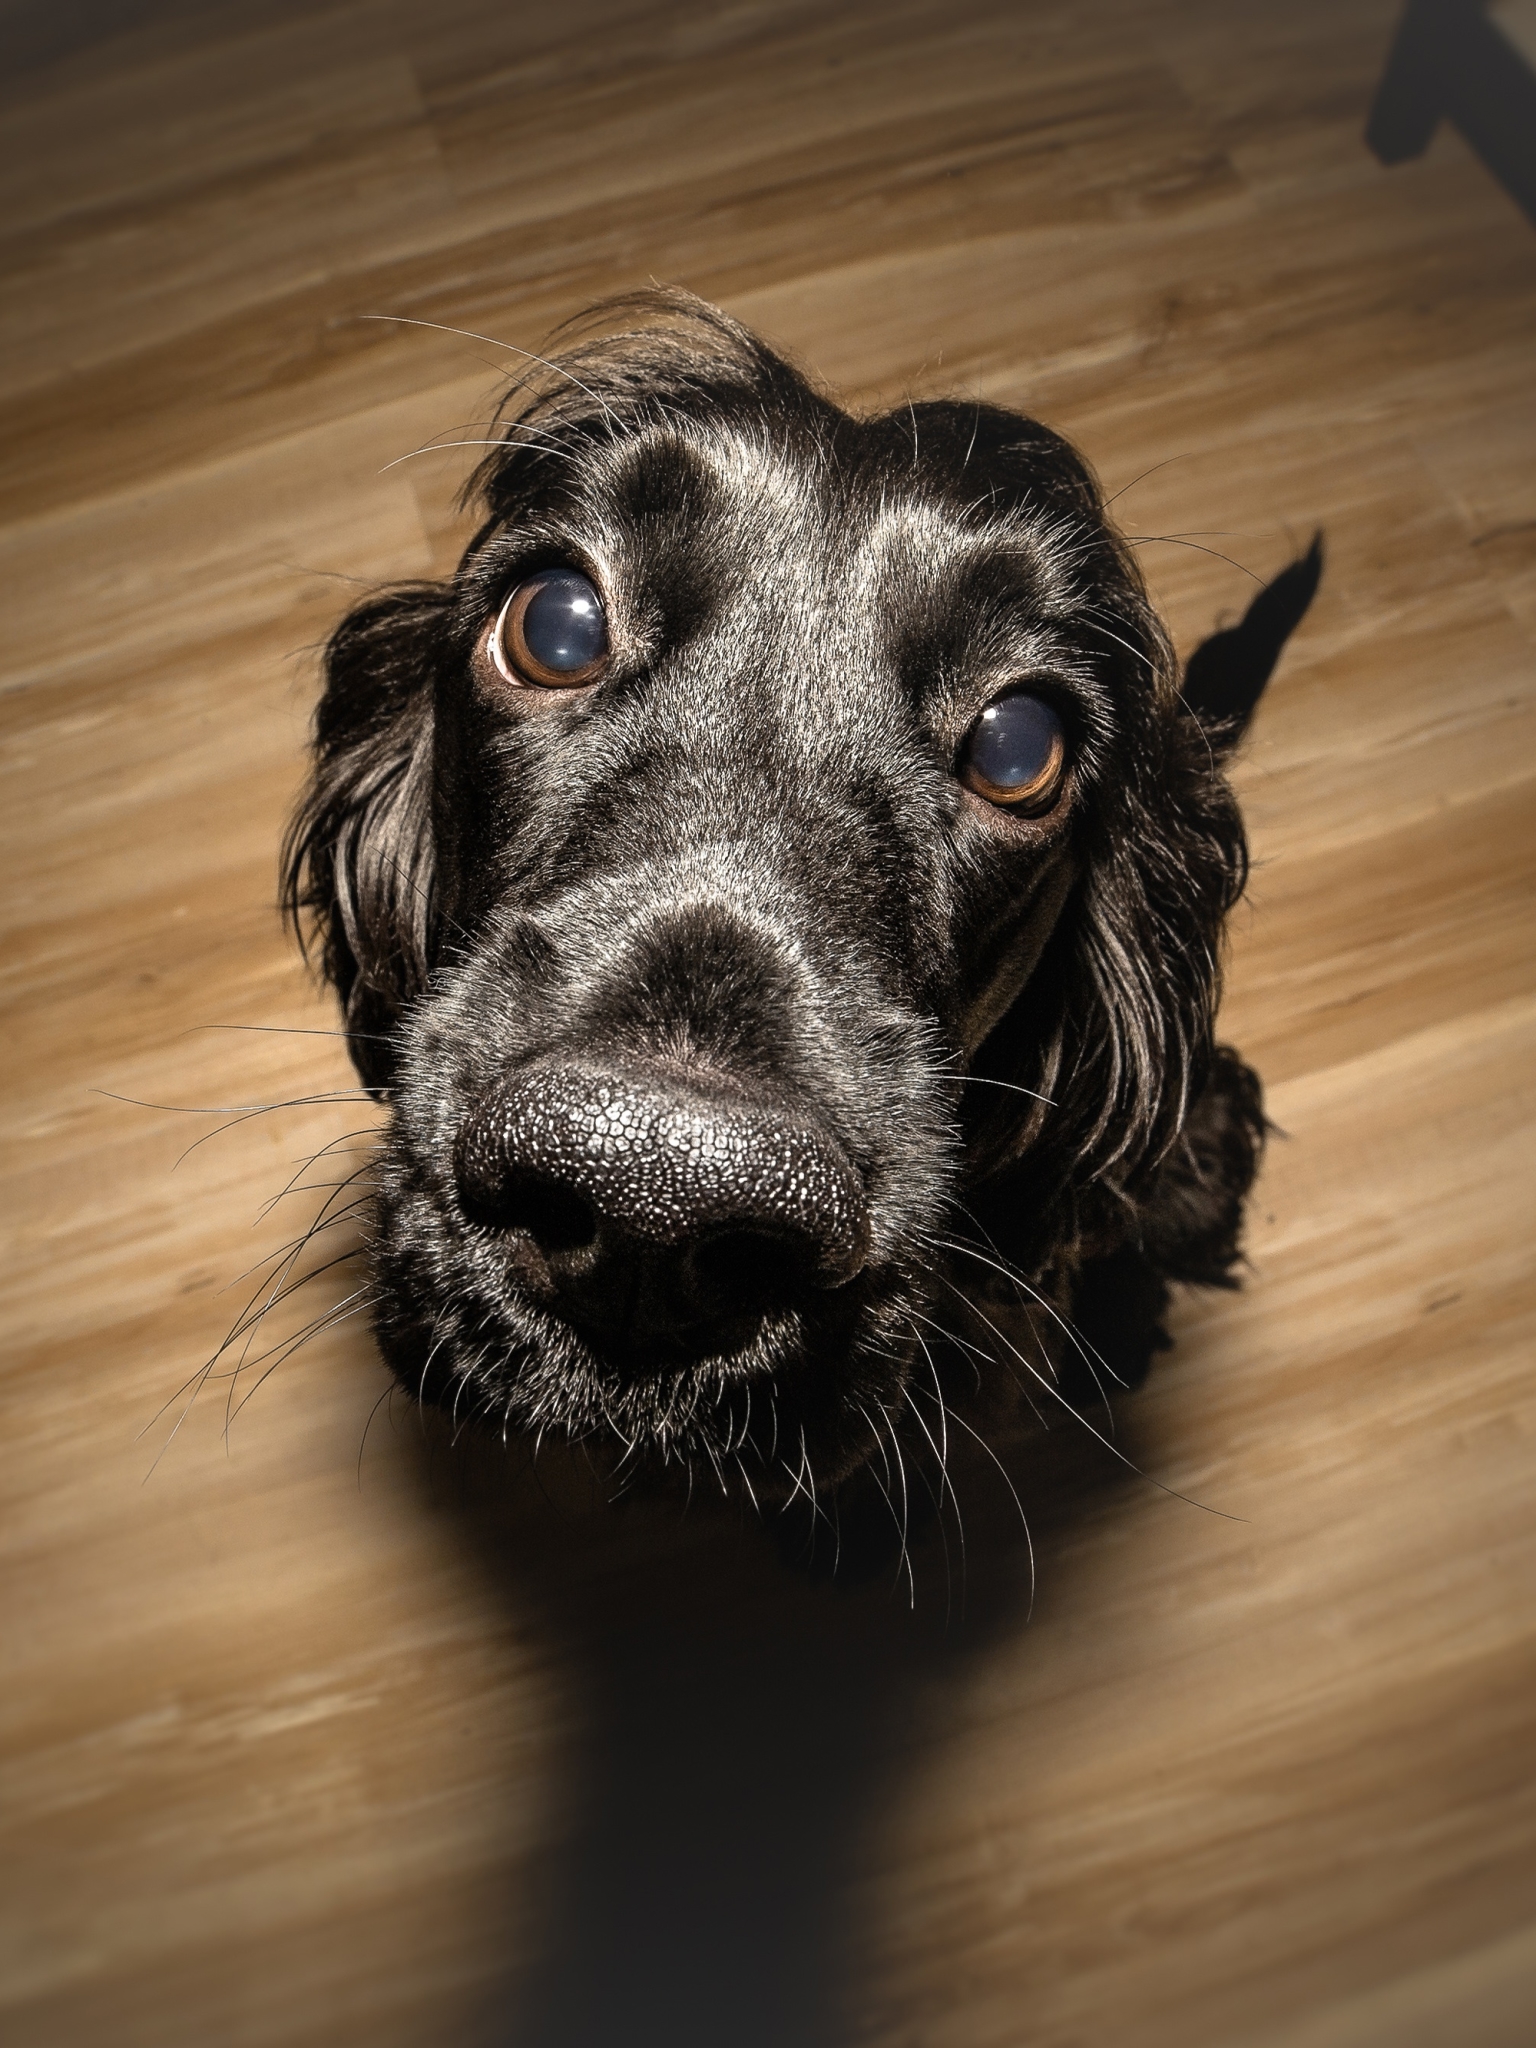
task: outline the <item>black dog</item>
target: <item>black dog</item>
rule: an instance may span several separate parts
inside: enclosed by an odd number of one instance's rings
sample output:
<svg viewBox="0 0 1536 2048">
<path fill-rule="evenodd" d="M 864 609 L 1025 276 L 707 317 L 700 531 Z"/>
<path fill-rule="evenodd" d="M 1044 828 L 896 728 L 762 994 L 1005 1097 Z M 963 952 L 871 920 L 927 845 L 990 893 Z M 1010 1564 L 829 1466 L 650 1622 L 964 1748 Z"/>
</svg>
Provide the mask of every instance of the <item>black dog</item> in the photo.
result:
<svg viewBox="0 0 1536 2048">
<path fill-rule="evenodd" d="M 1086 465 L 1056 433 L 1004 409 L 954 401 L 853 418 L 731 320 L 682 294 L 645 300 L 639 331 L 583 341 L 508 404 L 475 484 L 486 517 L 451 581 L 392 590 L 353 611 L 330 641 L 312 777 L 287 845 L 287 904 L 314 921 L 364 1082 L 391 1105 L 374 1245 L 380 1344 L 410 1391 L 506 1430 L 583 1436 L 641 1464 L 713 1468 L 768 1500 L 844 1479 L 894 1438 L 936 1436 L 951 1410 L 995 1417 L 1025 1378 L 1101 1361 L 1132 1382 L 1158 1346 L 1169 1281 L 1228 1284 L 1264 1126 L 1257 1078 L 1212 1036 L 1222 924 L 1245 884 L 1245 837 L 1221 764 L 1318 581 L 1318 544 L 1178 675 L 1169 644 Z"/>
</svg>

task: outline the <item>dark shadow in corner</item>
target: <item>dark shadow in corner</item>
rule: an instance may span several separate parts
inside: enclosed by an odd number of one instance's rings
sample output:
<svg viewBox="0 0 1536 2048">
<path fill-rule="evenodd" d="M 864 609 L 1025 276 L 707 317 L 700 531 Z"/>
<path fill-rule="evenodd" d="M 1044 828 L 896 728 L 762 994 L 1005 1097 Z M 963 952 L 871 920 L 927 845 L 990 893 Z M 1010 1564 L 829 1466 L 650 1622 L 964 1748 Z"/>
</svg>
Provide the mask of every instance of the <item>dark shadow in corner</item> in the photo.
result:
<svg viewBox="0 0 1536 2048">
<path fill-rule="evenodd" d="M 828 2048 L 848 2038 L 849 1895 L 868 1858 L 868 1832 L 902 1777 L 902 1756 L 922 1731 L 925 1694 L 944 1698 L 977 1650 L 1024 1625 L 1031 1606 L 1030 1561 L 1016 1508 L 995 1468 L 955 1469 L 970 1552 L 963 1597 L 952 1517 L 946 1550 L 933 1523 L 915 1548 L 916 1601 L 888 1569 L 853 1587 L 816 1581 L 782 1560 L 764 1528 L 710 1502 L 637 1501 L 613 1507 L 578 1459 L 543 1458 L 536 1478 L 493 1447 L 463 1443 L 433 1455 L 433 1490 L 526 1627 L 531 1613 L 589 1703 L 572 1762 L 580 1809 L 544 1885 L 544 1925 L 534 1970 L 501 1988 L 479 2027 L 459 2038 L 480 2048 L 651 2048 Z M 1135 1482 L 1083 1430 L 1063 1425 L 1022 1442 L 1005 1458 L 1029 1511 L 1037 1559 L 1059 1595 L 1061 1538 Z"/>
<path fill-rule="evenodd" d="M 1379 161 L 1388 167 L 1423 155 L 1443 117 L 1450 119 L 1529 218 L 1536 223 L 1536 63 L 1505 23 L 1486 14 L 1484 0 L 1407 0 L 1370 113 L 1365 139 Z"/>
</svg>

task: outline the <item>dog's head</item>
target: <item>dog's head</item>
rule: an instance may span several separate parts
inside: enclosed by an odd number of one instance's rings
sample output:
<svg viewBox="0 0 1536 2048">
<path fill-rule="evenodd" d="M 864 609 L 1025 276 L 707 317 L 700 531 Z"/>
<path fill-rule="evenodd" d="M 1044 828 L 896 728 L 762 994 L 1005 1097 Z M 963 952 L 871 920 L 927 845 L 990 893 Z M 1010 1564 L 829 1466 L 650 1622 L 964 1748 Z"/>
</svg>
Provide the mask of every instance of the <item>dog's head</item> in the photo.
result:
<svg viewBox="0 0 1536 2048">
<path fill-rule="evenodd" d="M 1080 457 L 1047 427 L 993 406 L 955 401 L 854 418 L 722 314 L 676 296 L 653 301 L 640 332 L 584 341 L 518 396 L 475 483 L 485 519 L 451 580 L 388 592 L 353 611 L 330 642 L 314 773 L 289 844 L 289 902 L 314 916 L 364 1080 L 391 1104 L 375 1244 L 381 1342 L 410 1389 L 517 1429 L 593 1433 L 664 1458 L 741 1459 L 760 1491 L 810 1465 L 835 1478 L 864 1457 L 919 1345 L 956 1213 L 979 1204 L 1026 1271 L 1114 1239 L 1178 1130 L 1209 1055 L 1220 925 L 1243 882 L 1243 837 L 1212 734 L 1190 712 L 1136 566 Z"/>
</svg>

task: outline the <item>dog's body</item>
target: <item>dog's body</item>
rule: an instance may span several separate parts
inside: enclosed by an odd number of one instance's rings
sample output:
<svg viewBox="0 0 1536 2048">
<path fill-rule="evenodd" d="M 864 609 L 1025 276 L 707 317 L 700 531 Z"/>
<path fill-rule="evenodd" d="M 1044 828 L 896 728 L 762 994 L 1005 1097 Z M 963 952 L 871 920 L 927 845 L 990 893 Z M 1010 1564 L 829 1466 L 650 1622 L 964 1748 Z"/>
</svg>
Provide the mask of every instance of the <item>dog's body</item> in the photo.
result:
<svg viewBox="0 0 1536 2048">
<path fill-rule="evenodd" d="M 767 1500 L 842 1481 L 890 1441 L 1018 1401 L 1018 1380 L 1100 1360 L 1130 1381 L 1158 1346 L 1169 1281 L 1227 1284 L 1263 1130 L 1257 1079 L 1212 1037 L 1222 925 L 1245 882 L 1244 835 L 1220 765 L 1316 580 L 1317 550 L 1190 665 L 1185 692 L 1132 558 L 1072 449 L 1037 423 L 981 404 L 927 404 L 855 420 L 722 315 L 663 295 L 642 332 L 585 344 L 524 401 L 476 478 L 487 515 L 453 580 L 390 592 L 355 610 L 331 641 L 313 777 L 289 845 L 289 904 L 314 914 L 364 1081 L 392 1104 L 374 1242 L 380 1343 L 410 1391 L 506 1429 L 585 1436 L 633 1462 L 710 1467 Z"/>
</svg>

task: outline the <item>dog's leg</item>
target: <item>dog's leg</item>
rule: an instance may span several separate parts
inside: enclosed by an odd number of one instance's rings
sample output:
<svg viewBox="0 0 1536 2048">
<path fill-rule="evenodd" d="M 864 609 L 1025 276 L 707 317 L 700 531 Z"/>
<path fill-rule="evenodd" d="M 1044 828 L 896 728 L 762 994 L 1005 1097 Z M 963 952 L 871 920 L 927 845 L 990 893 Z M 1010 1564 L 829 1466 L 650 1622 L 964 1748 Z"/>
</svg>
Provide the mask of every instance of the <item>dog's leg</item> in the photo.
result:
<svg viewBox="0 0 1536 2048">
<path fill-rule="evenodd" d="M 1211 1286 L 1235 1287 L 1233 1269 L 1239 1260 L 1243 1205 L 1259 1162 L 1266 1131 L 1259 1078 L 1229 1047 L 1217 1049 L 1204 1087 L 1141 1212 L 1137 1234 L 1114 1251 L 1088 1261 L 1079 1271 L 1074 1292 L 1074 1320 L 1089 1360 L 1070 1352 L 1066 1361 L 1074 1406 L 1096 1397 L 1088 1365 L 1101 1362 L 1126 1386 L 1141 1385 L 1156 1353 L 1172 1345 L 1164 1324 L 1172 1281 Z"/>
<path fill-rule="evenodd" d="M 1167 1282 L 1138 1247 L 1128 1244 L 1109 1254 L 1089 1261 L 1079 1272 L 1074 1292 L 1073 1323 L 1079 1346 L 1067 1346 L 1058 1369 L 1062 1395 L 1073 1408 L 1083 1412 L 1115 1389 L 1141 1386 L 1157 1353 L 1171 1347 L 1173 1341 L 1163 1325 L 1170 1292 Z"/>
</svg>

